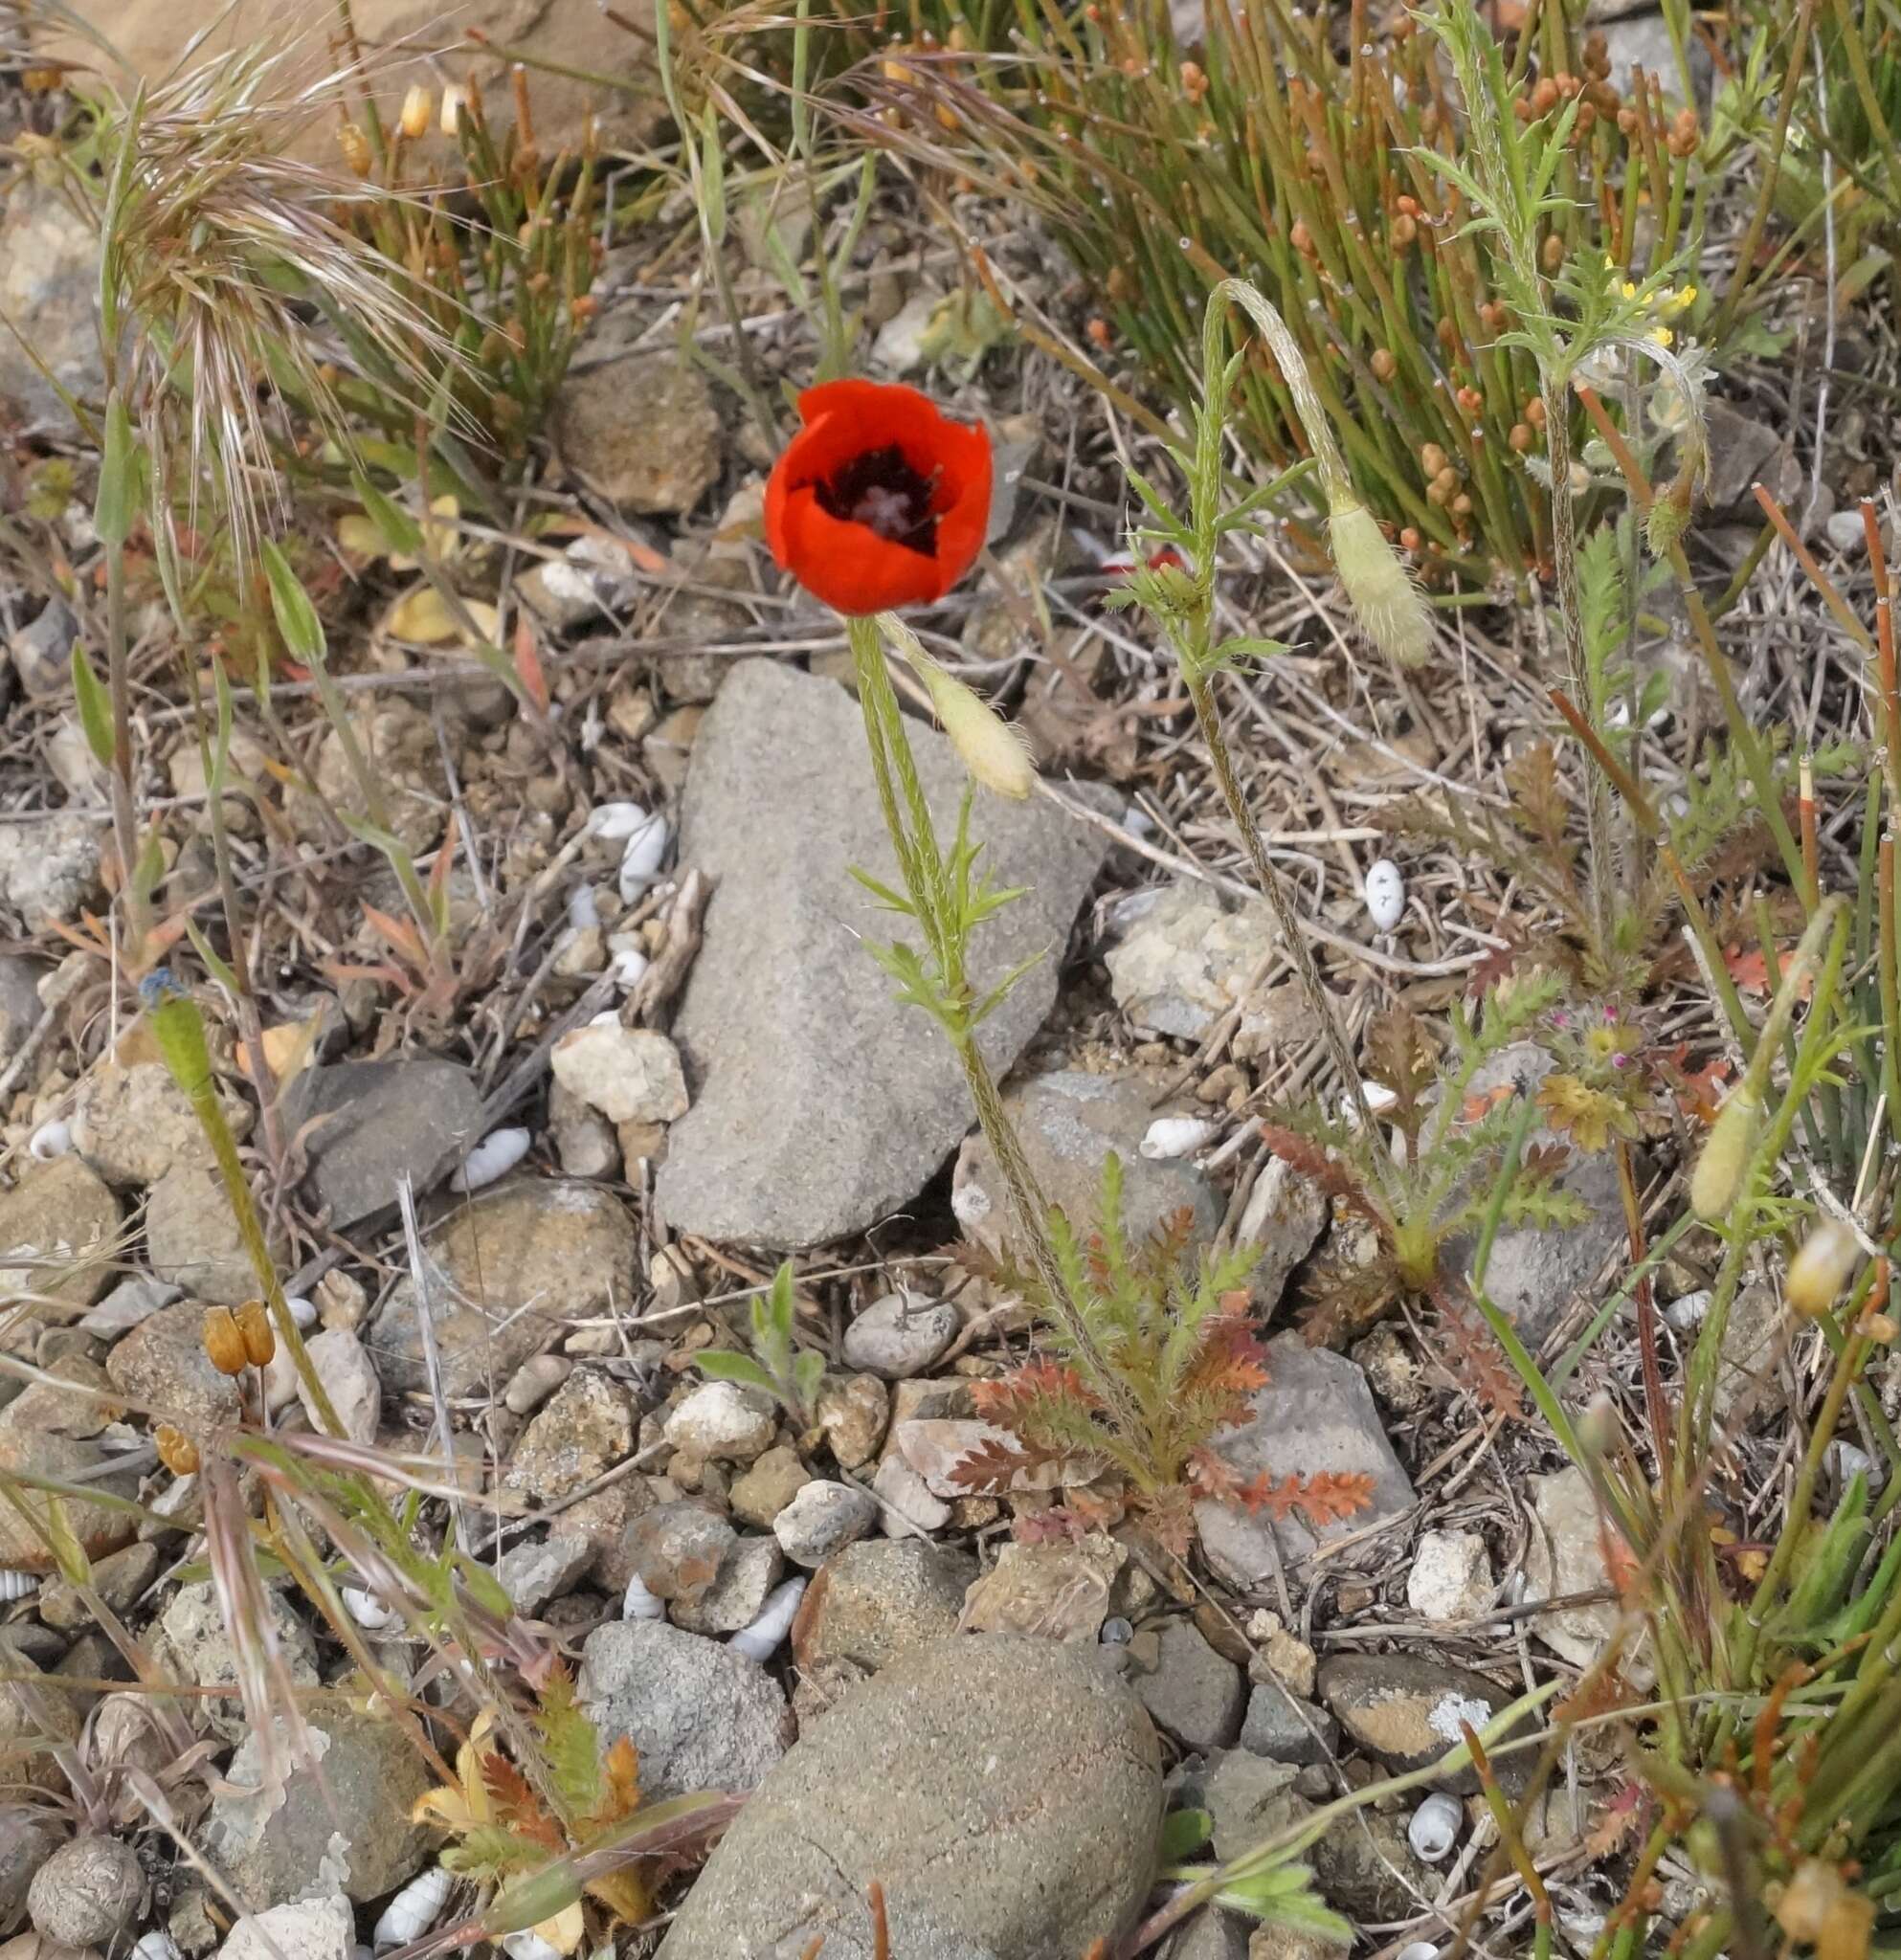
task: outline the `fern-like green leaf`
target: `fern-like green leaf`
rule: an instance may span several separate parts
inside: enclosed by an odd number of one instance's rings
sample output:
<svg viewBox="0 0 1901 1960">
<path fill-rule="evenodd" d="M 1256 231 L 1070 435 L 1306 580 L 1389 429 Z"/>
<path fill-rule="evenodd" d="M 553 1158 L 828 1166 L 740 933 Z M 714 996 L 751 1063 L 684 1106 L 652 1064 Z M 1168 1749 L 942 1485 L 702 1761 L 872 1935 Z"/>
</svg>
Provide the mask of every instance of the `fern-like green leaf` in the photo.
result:
<svg viewBox="0 0 1901 1960">
<path fill-rule="evenodd" d="M 552 1785 L 569 1815 L 579 1818 L 591 1816 L 598 1807 L 601 1799 L 600 1742 L 594 1724 L 576 1702 L 573 1682 L 564 1668 L 557 1668 L 549 1677 L 542 1695 L 537 1723 L 542 1736 Z"/>
</svg>

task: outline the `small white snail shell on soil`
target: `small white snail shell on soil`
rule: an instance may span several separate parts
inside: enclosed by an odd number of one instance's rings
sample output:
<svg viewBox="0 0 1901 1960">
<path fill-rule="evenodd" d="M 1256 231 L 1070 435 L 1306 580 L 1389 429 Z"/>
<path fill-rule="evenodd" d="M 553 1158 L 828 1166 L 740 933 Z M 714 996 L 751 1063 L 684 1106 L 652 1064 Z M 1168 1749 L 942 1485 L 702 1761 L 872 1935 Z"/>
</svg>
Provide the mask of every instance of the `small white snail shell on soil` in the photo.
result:
<svg viewBox="0 0 1901 1960">
<path fill-rule="evenodd" d="M 373 1927 L 372 1942 L 377 1950 L 411 1944 L 432 1927 L 447 1901 L 455 1882 L 453 1874 L 439 1864 L 425 1871 L 403 1887 L 391 1900 Z"/>
<path fill-rule="evenodd" d="M 647 955 L 637 947 L 628 947 L 613 952 L 608 970 L 615 986 L 625 991 L 632 991 L 645 976 L 650 968 L 651 963 Z"/>
<path fill-rule="evenodd" d="M 1186 1157 L 1203 1146 L 1215 1133 L 1216 1125 L 1205 1119 L 1181 1116 L 1156 1118 L 1149 1126 L 1138 1147 L 1140 1156 L 1152 1161 Z"/>
<path fill-rule="evenodd" d="M 630 1580 L 623 1599 L 623 1618 L 631 1620 L 664 1618 L 665 1603 L 651 1592 L 637 1571 Z"/>
<path fill-rule="evenodd" d="M 1455 1798 L 1443 1793 L 1434 1793 L 1426 1797 L 1412 1815 L 1407 1827 L 1408 1840 L 1415 1854 L 1427 1863 L 1438 1863 L 1449 1855 L 1456 1843 L 1465 1819 L 1463 1808 Z"/>
<path fill-rule="evenodd" d="M 1438 1960 L 1439 1949 L 1430 1941 L 1415 1941 L 1400 1949 L 1394 1960 Z"/>
<path fill-rule="evenodd" d="M 30 1571 L 11 1569 L 0 1569 L 0 1603 L 10 1603 L 29 1596 L 39 1589 L 40 1578 Z"/>
<path fill-rule="evenodd" d="M 474 1192 L 497 1181 L 525 1158 L 531 1145 L 530 1131 L 524 1127 L 506 1127 L 492 1132 L 472 1148 L 449 1180 L 452 1190 L 464 1192 Z"/>
<path fill-rule="evenodd" d="M 34 1130 L 28 1144 L 29 1155 L 37 1161 L 49 1161 L 69 1153 L 72 1147 L 72 1134 L 69 1120 L 55 1117 L 46 1121 Z"/>
<path fill-rule="evenodd" d="M 314 1302 L 303 1296 L 286 1296 L 285 1303 L 297 1326 L 302 1330 L 312 1326 L 319 1318 L 319 1311 Z"/>
<path fill-rule="evenodd" d="M 403 1616 L 368 1592 L 358 1588 L 346 1586 L 340 1589 L 344 1605 L 357 1624 L 368 1632 L 381 1632 L 398 1624 Z"/>
<path fill-rule="evenodd" d="M 181 1951 L 168 1930 L 156 1928 L 142 1935 L 131 1948 L 131 1960 L 182 1960 Z"/>
<path fill-rule="evenodd" d="M 657 879 L 670 842 L 670 828 L 664 816 L 654 814 L 628 835 L 618 872 L 618 890 L 623 902 L 634 903 Z"/>
<path fill-rule="evenodd" d="M 769 1596 L 760 1614 L 751 1624 L 731 1636 L 728 1645 L 762 1664 L 772 1657 L 788 1634 L 808 1582 L 803 1576 L 782 1582 Z"/>
<path fill-rule="evenodd" d="M 1375 862 L 1368 870 L 1364 883 L 1364 898 L 1367 910 L 1375 928 L 1383 932 L 1390 931 L 1398 925 L 1404 912 L 1406 893 L 1404 880 L 1398 866 L 1392 860 L 1383 858 Z"/>
<path fill-rule="evenodd" d="M 504 1936 L 501 1942 L 502 1949 L 513 1960 L 562 1960 L 558 1949 L 532 1928 L 526 1928 Z"/>
</svg>

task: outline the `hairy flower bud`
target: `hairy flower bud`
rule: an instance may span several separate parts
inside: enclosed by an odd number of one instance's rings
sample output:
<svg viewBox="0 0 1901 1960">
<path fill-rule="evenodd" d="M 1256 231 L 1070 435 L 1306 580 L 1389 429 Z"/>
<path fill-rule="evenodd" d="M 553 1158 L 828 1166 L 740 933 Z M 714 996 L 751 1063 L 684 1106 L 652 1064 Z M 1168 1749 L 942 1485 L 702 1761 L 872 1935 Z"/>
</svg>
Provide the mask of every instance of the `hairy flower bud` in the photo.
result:
<svg viewBox="0 0 1901 1960">
<path fill-rule="evenodd" d="M 1692 1209 L 1703 1220 L 1713 1221 L 1725 1215 L 1737 1196 L 1755 1139 L 1761 1107 L 1759 1095 L 1746 1078 L 1725 1102 L 1716 1118 L 1693 1170 L 1689 1192 Z"/>
<path fill-rule="evenodd" d="M 1001 718 L 969 687 L 932 661 L 922 669 L 932 704 L 945 732 L 974 781 L 997 793 L 1018 800 L 1029 796 L 1037 776 L 1027 742 L 1021 731 Z"/>
<path fill-rule="evenodd" d="M 1859 1257 L 1859 1246 L 1853 1230 L 1838 1219 L 1828 1218 L 1820 1223 L 1804 1241 L 1789 1266 L 1785 1294 L 1791 1310 L 1809 1318 L 1827 1312 L 1843 1295 Z"/>
<path fill-rule="evenodd" d="M 1422 662 L 1431 649 L 1431 612 L 1407 570 L 1371 515 L 1358 503 L 1342 500 L 1333 501 L 1330 518 L 1330 539 L 1336 568 L 1357 623 L 1370 640 L 1398 665 L 1409 666 Z"/>
</svg>

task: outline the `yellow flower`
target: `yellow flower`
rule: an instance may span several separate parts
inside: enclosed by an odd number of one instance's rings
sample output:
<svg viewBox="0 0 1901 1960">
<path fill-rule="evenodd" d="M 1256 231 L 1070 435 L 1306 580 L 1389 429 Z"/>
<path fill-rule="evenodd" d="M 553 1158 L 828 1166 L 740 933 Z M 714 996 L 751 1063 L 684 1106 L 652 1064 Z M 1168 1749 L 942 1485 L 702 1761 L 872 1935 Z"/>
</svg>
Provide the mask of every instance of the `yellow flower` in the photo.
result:
<svg viewBox="0 0 1901 1960">
<path fill-rule="evenodd" d="M 1697 288 L 1691 284 L 1677 290 L 1669 296 L 1665 310 L 1673 314 L 1680 313 L 1688 309 L 1694 301 L 1697 296 Z"/>
<path fill-rule="evenodd" d="M 1621 296 L 1626 301 L 1634 301 L 1638 296 L 1638 288 L 1634 282 L 1625 279 L 1621 286 Z"/>
<path fill-rule="evenodd" d="M 1635 1119 L 1621 1099 L 1593 1087 L 1571 1074 L 1555 1074 L 1546 1077 L 1536 1100 L 1556 1131 L 1567 1132 L 1581 1150 L 1594 1153 L 1605 1149 L 1613 1133 L 1630 1138 L 1638 1133 Z"/>
<path fill-rule="evenodd" d="M 1661 325 L 1652 329 L 1648 337 L 1653 344 L 1666 349 L 1672 345 L 1674 337 L 1670 329 Z"/>
</svg>

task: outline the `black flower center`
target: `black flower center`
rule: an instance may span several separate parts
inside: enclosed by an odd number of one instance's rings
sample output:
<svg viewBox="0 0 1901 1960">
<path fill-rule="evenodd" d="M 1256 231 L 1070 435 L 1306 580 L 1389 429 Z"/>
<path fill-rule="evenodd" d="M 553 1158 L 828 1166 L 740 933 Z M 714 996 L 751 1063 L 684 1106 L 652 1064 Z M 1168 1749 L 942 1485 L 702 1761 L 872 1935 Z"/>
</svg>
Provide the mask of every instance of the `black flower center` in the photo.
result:
<svg viewBox="0 0 1901 1960">
<path fill-rule="evenodd" d="M 897 444 L 860 453 L 829 479 L 817 481 L 814 492 L 821 509 L 835 519 L 865 526 L 881 538 L 928 556 L 934 556 L 937 519 L 930 509 L 933 483 L 909 463 Z"/>
</svg>

